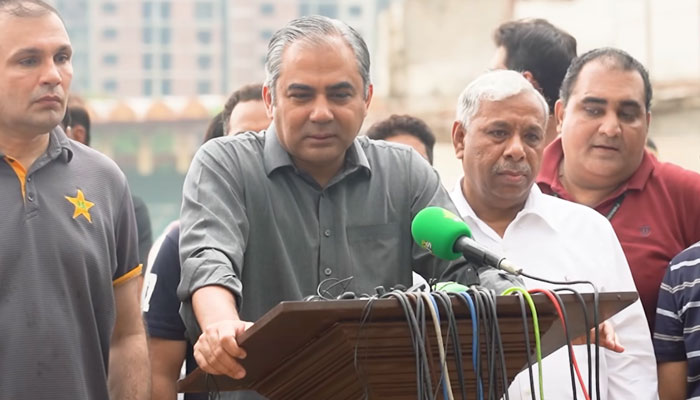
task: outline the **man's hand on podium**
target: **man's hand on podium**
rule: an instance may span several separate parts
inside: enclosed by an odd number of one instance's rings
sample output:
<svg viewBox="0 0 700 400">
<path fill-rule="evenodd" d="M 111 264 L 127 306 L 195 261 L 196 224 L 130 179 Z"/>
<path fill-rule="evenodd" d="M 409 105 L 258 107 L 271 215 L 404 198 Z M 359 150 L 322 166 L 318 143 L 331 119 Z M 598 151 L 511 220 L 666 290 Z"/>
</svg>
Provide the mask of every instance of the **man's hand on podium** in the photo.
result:
<svg viewBox="0 0 700 400">
<path fill-rule="evenodd" d="M 620 353 L 624 352 L 624 347 L 620 344 L 617 336 L 611 323 L 604 321 L 599 326 L 599 343 L 601 347 Z M 580 336 L 572 341 L 573 346 L 574 345 L 586 344 L 586 336 Z M 595 333 L 594 329 L 590 329 L 590 340 L 593 344 L 595 340 Z"/>
<path fill-rule="evenodd" d="M 246 358 L 246 353 L 237 343 L 237 336 L 253 325 L 253 323 L 239 320 L 224 320 L 208 325 L 205 329 L 194 346 L 194 356 L 199 367 L 207 373 L 218 375 L 227 375 L 235 379 L 241 379 L 245 377 L 246 372 L 238 360 Z"/>
</svg>

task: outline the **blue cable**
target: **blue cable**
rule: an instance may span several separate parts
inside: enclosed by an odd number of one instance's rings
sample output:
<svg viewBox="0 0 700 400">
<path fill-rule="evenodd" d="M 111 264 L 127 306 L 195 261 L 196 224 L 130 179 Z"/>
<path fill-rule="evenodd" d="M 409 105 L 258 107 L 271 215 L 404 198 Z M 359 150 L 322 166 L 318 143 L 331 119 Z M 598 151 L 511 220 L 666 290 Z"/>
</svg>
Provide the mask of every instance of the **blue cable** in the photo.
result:
<svg viewBox="0 0 700 400">
<path fill-rule="evenodd" d="M 465 291 L 457 293 L 460 295 L 466 300 L 471 316 L 472 326 L 473 332 L 472 337 L 473 339 L 472 354 L 473 367 L 476 371 L 477 365 L 477 356 L 478 338 L 479 334 L 477 317 L 475 311 L 475 306 L 472 299 Z M 483 389 L 481 379 L 477 380 L 477 400 L 483 400 Z"/>
</svg>

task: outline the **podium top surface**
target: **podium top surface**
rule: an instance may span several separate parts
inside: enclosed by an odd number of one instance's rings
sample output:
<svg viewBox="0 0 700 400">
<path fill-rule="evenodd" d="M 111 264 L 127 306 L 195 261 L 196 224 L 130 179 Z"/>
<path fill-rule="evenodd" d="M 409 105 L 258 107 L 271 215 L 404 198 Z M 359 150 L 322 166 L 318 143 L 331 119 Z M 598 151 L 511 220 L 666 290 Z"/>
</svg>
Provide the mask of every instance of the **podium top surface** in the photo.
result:
<svg viewBox="0 0 700 400">
<path fill-rule="evenodd" d="M 320 339 L 333 327 L 342 323 L 360 322 L 369 300 L 363 299 L 306 302 L 300 301 L 281 302 L 264 315 L 239 337 L 239 345 L 249 354 L 241 363 L 248 373 L 243 380 L 235 380 L 225 377 L 216 377 L 220 388 L 226 390 L 256 389 L 278 367 L 285 364 L 289 359 L 303 351 L 311 343 Z M 543 357 L 565 344 L 562 335 L 547 345 L 544 336 L 549 327 L 556 329 L 559 324 L 556 311 L 549 299 L 540 295 L 532 295 L 538 313 L 543 339 Z M 405 313 L 395 298 L 372 299 L 370 322 L 406 322 Z M 599 293 L 599 323 L 636 301 L 638 297 L 636 292 Z M 560 296 L 566 307 L 570 322 L 570 332 L 573 337 L 584 334 L 591 326 L 584 326 L 580 301 L 572 294 L 561 292 Z M 500 324 L 510 323 L 522 325 L 521 306 L 517 296 L 497 296 L 497 311 Z M 179 382 L 178 391 L 190 392 L 203 391 L 206 387 L 204 380 L 205 373 L 198 369 Z M 453 307 L 458 319 L 469 319 L 468 310 L 464 304 L 453 299 Z M 593 293 L 581 293 L 589 312 L 592 317 Z"/>
</svg>

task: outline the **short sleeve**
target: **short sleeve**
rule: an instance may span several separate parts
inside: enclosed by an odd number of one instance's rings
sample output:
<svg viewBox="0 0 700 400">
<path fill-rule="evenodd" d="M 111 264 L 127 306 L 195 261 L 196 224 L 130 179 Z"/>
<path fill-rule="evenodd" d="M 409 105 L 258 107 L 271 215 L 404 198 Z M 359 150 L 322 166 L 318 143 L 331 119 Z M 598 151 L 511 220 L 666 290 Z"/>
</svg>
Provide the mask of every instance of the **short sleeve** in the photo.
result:
<svg viewBox="0 0 700 400">
<path fill-rule="evenodd" d="M 113 285 L 116 286 L 123 283 L 140 274 L 142 267 L 139 261 L 138 248 L 138 240 L 134 209 L 128 185 L 124 181 L 124 189 L 122 197 L 116 206 L 120 210 L 116 213 L 115 230 L 117 264 L 116 269 L 113 275 Z"/>
<path fill-rule="evenodd" d="M 681 316 L 681 303 L 678 292 L 674 291 L 675 283 L 681 273 L 682 269 L 672 269 L 673 263 L 666 271 L 660 288 L 656 315 L 655 330 L 653 336 L 654 351 L 658 362 L 664 362 L 681 361 L 686 360 L 686 351 L 684 341 L 684 322 Z"/>
</svg>

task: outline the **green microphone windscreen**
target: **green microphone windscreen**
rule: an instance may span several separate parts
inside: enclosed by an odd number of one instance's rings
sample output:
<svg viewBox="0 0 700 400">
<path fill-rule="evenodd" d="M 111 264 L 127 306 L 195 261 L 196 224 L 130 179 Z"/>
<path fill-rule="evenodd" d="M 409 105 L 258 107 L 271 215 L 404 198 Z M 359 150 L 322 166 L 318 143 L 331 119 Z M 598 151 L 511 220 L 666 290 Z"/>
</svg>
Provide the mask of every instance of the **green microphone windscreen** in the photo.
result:
<svg viewBox="0 0 700 400">
<path fill-rule="evenodd" d="M 440 259 L 453 260 L 462 256 L 462 253 L 454 252 L 453 248 L 456 241 L 459 237 L 464 236 L 471 238 L 471 232 L 468 226 L 462 219 L 446 209 L 439 207 L 427 207 L 419 212 L 413 219 L 411 230 L 414 240 L 421 246 Z"/>
</svg>

